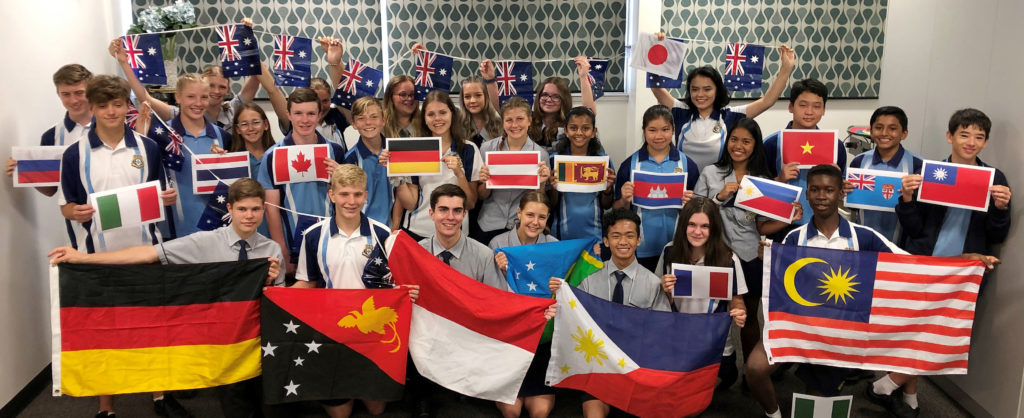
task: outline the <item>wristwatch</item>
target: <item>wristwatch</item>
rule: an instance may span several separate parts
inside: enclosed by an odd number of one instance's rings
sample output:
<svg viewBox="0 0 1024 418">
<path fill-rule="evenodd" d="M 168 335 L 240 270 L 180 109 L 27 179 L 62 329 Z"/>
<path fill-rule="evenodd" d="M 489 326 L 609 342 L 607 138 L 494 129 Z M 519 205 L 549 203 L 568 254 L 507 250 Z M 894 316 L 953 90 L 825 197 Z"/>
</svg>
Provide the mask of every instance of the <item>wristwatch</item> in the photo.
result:
<svg viewBox="0 0 1024 418">
<path fill-rule="evenodd" d="M 487 79 L 485 78 L 483 79 L 486 84 L 491 84 L 496 83 L 496 78 Z"/>
</svg>

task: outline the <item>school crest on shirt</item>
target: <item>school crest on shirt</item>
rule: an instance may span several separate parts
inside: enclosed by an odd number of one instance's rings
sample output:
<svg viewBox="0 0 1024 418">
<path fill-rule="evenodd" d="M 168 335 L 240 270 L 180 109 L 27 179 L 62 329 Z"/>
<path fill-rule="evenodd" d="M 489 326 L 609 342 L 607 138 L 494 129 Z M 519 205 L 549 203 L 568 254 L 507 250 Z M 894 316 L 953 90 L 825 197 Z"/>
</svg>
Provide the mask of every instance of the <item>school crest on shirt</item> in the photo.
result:
<svg viewBox="0 0 1024 418">
<path fill-rule="evenodd" d="M 144 161 L 142 156 L 138 154 L 137 154 L 132 157 L 131 164 L 132 167 L 138 169 L 142 169 L 144 166 Z"/>
<path fill-rule="evenodd" d="M 682 173 L 683 171 L 684 170 L 680 167 L 676 167 L 673 171 L 675 173 Z"/>
</svg>

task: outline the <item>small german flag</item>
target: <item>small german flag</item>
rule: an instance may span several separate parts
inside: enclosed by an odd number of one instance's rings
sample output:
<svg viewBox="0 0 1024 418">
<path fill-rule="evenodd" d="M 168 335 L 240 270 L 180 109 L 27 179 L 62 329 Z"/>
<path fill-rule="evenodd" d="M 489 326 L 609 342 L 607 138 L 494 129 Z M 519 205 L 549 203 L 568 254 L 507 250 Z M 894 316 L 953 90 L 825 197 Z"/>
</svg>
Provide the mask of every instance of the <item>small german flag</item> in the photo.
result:
<svg viewBox="0 0 1024 418">
<path fill-rule="evenodd" d="M 555 167 L 557 171 L 557 190 L 561 192 L 594 193 L 606 190 L 606 178 L 609 161 L 607 157 L 579 156 L 567 156 L 555 155 Z"/>
<path fill-rule="evenodd" d="M 270 263 L 265 259 L 247 261 L 185 265 L 150 265 L 130 266 L 61 264 L 51 270 L 51 288 L 53 328 L 53 395 L 89 396 L 203 388 L 233 383 L 258 376 L 260 371 L 259 297 Z"/>
<path fill-rule="evenodd" d="M 441 139 L 437 137 L 431 138 L 388 138 L 387 145 L 390 155 L 388 163 L 388 176 L 429 175 L 441 174 Z"/>
</svg>

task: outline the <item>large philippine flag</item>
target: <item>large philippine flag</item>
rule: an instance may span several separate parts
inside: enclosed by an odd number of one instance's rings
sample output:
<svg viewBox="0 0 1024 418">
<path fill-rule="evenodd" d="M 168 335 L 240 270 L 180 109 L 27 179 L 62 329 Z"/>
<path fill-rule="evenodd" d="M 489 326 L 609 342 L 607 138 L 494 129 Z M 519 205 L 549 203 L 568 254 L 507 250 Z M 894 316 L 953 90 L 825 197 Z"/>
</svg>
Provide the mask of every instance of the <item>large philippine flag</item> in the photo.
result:
<svg viewBox="0 0 1024 418">
<path fill-rule="evenodd" d="M 563 283 L 556 293 L 558 304 L 551 355 L 546 374 L 546 385 L 582 390 L 615 407 L 640 417 L 692 416 L 701 412 L 710 404 L 719 367 L 730 324 L 730 318 L 727 313 L 704 314 L 683 314 L 635 308 L 606 301 Z"/>
</svg>

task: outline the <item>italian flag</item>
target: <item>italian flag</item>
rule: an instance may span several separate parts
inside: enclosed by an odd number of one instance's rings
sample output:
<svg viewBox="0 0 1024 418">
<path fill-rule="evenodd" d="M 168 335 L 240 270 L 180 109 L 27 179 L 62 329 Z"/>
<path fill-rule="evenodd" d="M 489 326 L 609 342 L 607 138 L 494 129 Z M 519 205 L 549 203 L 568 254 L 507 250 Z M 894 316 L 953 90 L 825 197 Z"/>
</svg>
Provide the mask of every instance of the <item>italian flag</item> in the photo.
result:
<svg viewBox="0 0 1024 418">
<path fill-rule="evenodd" d="M 161 188 L 158 180 L 146 183 L 119 188 L 91 194 L 90 199 L 92 205 L 96 211 L 94 217 L 98 230 L 105 231 L 121 228 L 147 224 L 164 220 L 164 215 L 160 195 Z"/>
</svg>

